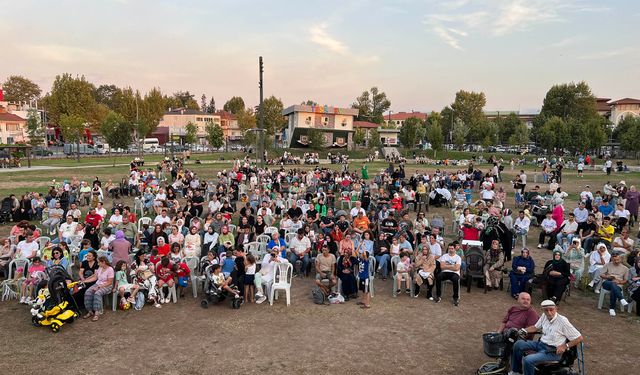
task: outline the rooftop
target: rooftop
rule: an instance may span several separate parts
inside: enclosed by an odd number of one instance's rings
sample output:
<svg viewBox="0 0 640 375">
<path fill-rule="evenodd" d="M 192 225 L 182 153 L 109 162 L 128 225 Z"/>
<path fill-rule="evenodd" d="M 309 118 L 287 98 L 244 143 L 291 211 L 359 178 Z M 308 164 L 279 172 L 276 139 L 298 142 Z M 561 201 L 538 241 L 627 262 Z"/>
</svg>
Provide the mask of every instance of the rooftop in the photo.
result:
<svg viewBox="0 0 640 375">
<path fill-rule="evenodd" d="M 21 117 L 14 114 L 4 112 L 0 112 L 0 121 L 5 121 L 22 122 L 26 122 L 26 120 Z"/>
<path fill-rule="evenodd" d="M 401 121 L 406 120 L 410 118 L 416 118 L 424 120 L 426 120 L 426 119 L 428 115 L 425 113 L 411 111 L 413 112 L 400 112 L 388 114 L 384 116 L 385 120 L 399 120 Z"/>
<path fill-rule="evenodd" d="M 220 110 L 215 113 L 215 114 L 221 117 L 221 119 L 230 120 L 235 120 L 236 118 L 237 117 L 233 114 L 229 112 L 222 110 Z"/>
<path fill-rule="evenodd" d="M 183 108 L 176 108 L 174 109 L 170 109 L 169 111 L 165 112 L 165 115 L 213 115 L 199 110 Z"/>
<path fill-rule="evenodd" d="M 356 128 L 377 128 L 381 125 L 379 124 L 366 121 L 354 121 L 353 123 L 353 127 Z"/>
<path fill-rule="evenodd" d="M 359 112 L 358 109 L 351 108 L 347 108 L 331 107 L 326 105 L 322 106 L 320 105 L 316 106 L 300 105 L 293 105 L 286 108 L 282 111 L 282 115 L 286 116 L 296 112 L 312 113 L 325 114 L 333 114 L 346 115 L 357 116 Z"/>
<path fill-rule="evenodd" d="M 624 99 L 617 100 L 610 103 L 609 103 L 610 105 L 627 104 L 640 104 L 640 100 L 639 99 L 629 98 L 622 98 Z"/>
</svg>

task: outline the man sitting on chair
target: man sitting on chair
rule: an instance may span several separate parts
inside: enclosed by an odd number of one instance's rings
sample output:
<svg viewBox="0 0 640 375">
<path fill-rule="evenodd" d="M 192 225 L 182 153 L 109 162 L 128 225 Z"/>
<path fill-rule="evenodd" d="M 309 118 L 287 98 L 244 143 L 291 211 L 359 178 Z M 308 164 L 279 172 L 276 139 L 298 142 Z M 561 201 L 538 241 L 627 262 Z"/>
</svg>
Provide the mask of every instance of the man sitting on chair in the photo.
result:
<svg viewBox="0 0 640 375">
<path fill-rule="evenodd" d="M 453 285 L 453 298 L 455 307 L 459 305 L 459 285 L 461 262 L 460 256 L 456 254 L 455 246 L 452 244 L 448 244 L 448 252 L 439 258 L 441 272 L 436 277 L 436 297 L 435 302 L 438 303 L 441 301 L 442 287 L 442 282 L 445 280 L 450 280 Z"/>
<path fill-rule="evenodd" d="M 329 252 L 329 248 L 327 243 L 324 243 L 322 247 L 322 254 L 316 257 L 315 266 L 317 274 L 316 275 L 315 284 L 319 287 L 328 295 L 337 283 L 336 272 L 336 257 Z M 328 280 L 328 286 L 322 283 L 323 280 Z"/>
<path fill-rule="evenodd" d="M 546 300 L 541 303 L 543 314 L 535 324 L 524 329 L 525 332 L 529 334 L 542 331 L 542 336 L 539 341 L 527 341 L 519 340 L 514 346 L 511 358 L 511 370 L 508 375 L 520 375 L 524 369 L 524 375 L 534 375 L 535 371 L 535 367 L 538 363 L 550 361 L 560 361 L 563 353 L 571 348 L 576 346 L 582 342 L 583 338 L 580 333 L 569 321 L 566 317 L 557 313 L 557 306 L 552 300 Z M 530 354 L 523 358 L 523 354 L 528 351 L 535 351 L 536 353 Z"/>
</svg>

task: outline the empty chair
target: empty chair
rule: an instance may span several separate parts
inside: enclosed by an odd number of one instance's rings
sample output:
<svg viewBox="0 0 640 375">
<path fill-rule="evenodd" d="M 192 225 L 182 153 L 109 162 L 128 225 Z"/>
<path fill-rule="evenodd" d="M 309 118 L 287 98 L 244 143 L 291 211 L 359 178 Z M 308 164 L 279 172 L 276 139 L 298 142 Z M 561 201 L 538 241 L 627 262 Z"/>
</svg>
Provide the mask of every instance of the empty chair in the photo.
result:
<svg viewBox="0 0 640 375">
<path fill-rule="evenodd" d="M 483 284 L 485 279 L 484 270 L 484 262 L 485 260 L 483 252 L 480 247 L 471 247 L 467 252 L 465 256 L 466 267 L 465 274 L 467 286 L 467 292 L 470 293 L 472 283 L 474 279 L 482 280 Z M 486 288 L 484 292 L 486 293 Z"/>
<path fill-rule="evenodd" d="M 274 270 L 274 275 L 273 282 L 270 288 L 269 301 L 271 306 L 275 297 L 277 299 L 278 293 L 281 289 L 285 291 L 286 295 L 287 306 L 291 305 L 290 304 L 291 290 L 290 291 L 292 280 L 293 270 L 293 266 L 289 263 L 279 263 Z"/>
<path fill-rule="evenodd" d="M 199 267 L 199 259 L 196 257 L 186 257 L 185 261 L 190 270 L 190 279 L 192 286 L 193 297 L 196 298 L 197 296 L 198 283 L 199 277 L 198 279 L 197 271 Z"/>
<path fill-rule="evenodd" d="M 269 236 L 270 236 L 274 233 L 278 232 L 278 228 L 270 226 L 265 228 L 264 233 L 265 234 Z"/>
</svg>

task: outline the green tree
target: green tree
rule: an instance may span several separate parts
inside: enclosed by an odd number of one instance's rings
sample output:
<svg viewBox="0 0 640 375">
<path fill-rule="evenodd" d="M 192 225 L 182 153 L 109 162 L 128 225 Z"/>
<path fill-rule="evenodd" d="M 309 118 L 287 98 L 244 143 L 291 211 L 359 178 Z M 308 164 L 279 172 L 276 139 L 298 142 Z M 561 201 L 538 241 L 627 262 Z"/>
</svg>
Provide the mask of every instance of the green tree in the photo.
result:
<svg viewBox="0 0 640 375">
<path fill-rule="evenodd" d="M 211 97 L 211 98 L 207 107 L 206 110 L 207 113 L 212 114 L 216 112 L 216 105 L 214 97 Z"/>
<path fill-rule="evenodd" d="M 86 120 L 82 116 L 75 114 L 67 115 L 69 114 L 62 114 L 58 122 L 63 136 L 66 143 L 76 143 L 77 148 L 76 149 L 77 161 L 80 161 L 79 147 L 79 143 L 82 137 L 82 133 L 84 132 Z"/>
<path fill-rule="evenodd" d="M 245 104 L 242 98 L 240 97 L 236 97 L 234 96 L 225 103 L 223 107 L 224 111 L 229 112 L 235 115 L 245 110 Z"/>
<path fill-rule="evenodd" d="M 640 117 L 629 116 L 625 116 L 617 125 L 613 130 L 612 137 L 614 141 L 621 142 L 621 136 L 626 133 L 628 129 L 634 127 L 638 123 L 640 123 Z"/>
<path fill-rule="evenodd" d="M 30 109 L 28 112 L 27 121 L 27 132 L 29 136 L 29 144 L 34 147 L 43 145 L 45 137 L 46 132 L 42 122 L 38 111 L 34 109 Z"/>
<path fill-rule="evenodd" d="M 564 127 L 564 123 L 561 118 L 554 116 L 546 121 L 542 127 L 537 131 L 538 135 L 538 141 L 541 147 L 550 152 L 554 151 L 554 149 L 557 145 L 557 139 L 558 129 Z"/>
<path fill-rule="evenodd" d="M 173 94 L 174 99 L 174 103 L 179 104 L 178 106 L 184 108 L 197 110 L 201 109 L 198 103 L 195 99 L 195 94 L 192 94 L 188 91 L 178 91 Z"/>
<path fill-rule="evenodd" d="M 378 129 L 375 128 L 370 130 L 368 145 L 370 149 L 376 149 L 381 147 L 382 145 L 379 132 Z"/>
<path fill-rule="evenodd" d="M 65 73 L 66 74 L 56 76 L 51 91 L 45 98 L 47 113 L 49 120 L 54 123 L 59 123 L 63 115 L 71 116 L 76 115 L 86 121 L 92 118 L 96 103 L 94 97 L 95 88 L 91 83 L 86 80 L 84 76 L 76 77 L 71 76 L 71 74 Z"/>
<path fill-rule="evenodd" d="M 238 125 L 242 131 L 243 135 L 242 141 L 243 145 L 248 146 L 255 145 L 257 138 L 255 130 L 256 128 L 256 118 L 253 112 L 249 109 L 243 109 L 236 114 Z"/>
<path fill-rule="evenodd" d="M 306 100 L 301 103 L 301 105 L 313 106 L 317 106 L 319 104 L 315 101 L 311 100 Z"/>
<path fill-rule="evenodd" d="M 452 140 L 455 145 L 459 150 L 464 144 L 466 139 L 469 132 L 469 128 L 462 122 L 463 121 L 459 119 L 454 122 L 452 133 Z"/>
<path fill-rule="evenodd" d="M 191 145 L 195 144 L 197 141 L 197 135 L 198 129 L 196 125 L 190 122 L 185 126 L 185 130 L 184 141 L 185 143 Z"/>
<path fill-rule="evenodd" d="M 454 103 L 450 106 L 453 113 L 454 121 L 460 120 L 468 129 L 466 140 L 471 143 L 475 143 L 480 141 L 487 136 L 486 126 L 487 122 L 483 109 L 486 104 L 486 98 L 484 93 L 480 92 L 478 93 L 461 90 L 456 93 Z"/>
<path fill-rule="evenodd" d="M 263 103 L 264 127 L 268 136 L 273 136 L 281 132 L 284 127 L 286 126 L 287 122 L 286 118 L 282 115 L 283 107 L 282 101 L 274 96 L 270 96 L 270 97 L 264 100 Z"/>
<path fill-rule="evenodd" d="M 522 124 L 522 122 L 515 113 L 511 112 L 505 118 L 501 119 L 503 121 L 497 121 L 495 122 L 498 127 L 500 142 L 503 143 L 510 143 L 511 136 L 515 133 L 517 128 Z"/>
<path fill-rule="evenodd" d="M 368 91 L 364 91 L 356 100 L 352 105 L 352 108 L 358 109 L 359 113 L 356 120 L 363 121 L 367 121 L 382 124 L 384 121 L 384 114 L 390 107 L 391 103 L 384 92 L 380 92 L 377 87 L 373 87 Z"/>
<path fill-rule="evenodd" d="M 224 137 L 222 128 L 217 124 L 209 123 L 205 126 L 206 138 L 209 144 L 212 148 L 217 149 L 224 145 Z"/>
<path fill-rule="evenodd" d="M 116 149 L 126 149 L 132 141 L 132 132 L 133 128 L 131 123 L 126 120 L 123 116 L 113 111 L 109 111 L 106 117 L 102 122 L 100 126 L 100 132 L 108 144 L 111 150 Z M 113 165 L 115 168 L 116 159 L 115 155 Z"/>
<path fill-rule="evenodd" d="M 361 128 L 357 128 L 355 132 L 353 138 L 353 143 L 359 146 L 364 146 L 366 143 L 366 131 Z"/>
<path fill-rule="evenodd" d="M 442 129 L 438 121 L 433 121 L 427 126 L 426 135 L 427 139 L 430 144 L 432 149 L 437 152 L 443 150 L 444 135 L 443 137 Z M 435 152 L 434 157 L 435 159 Z"/>
<path fill-rule="evenodd" d="M 445 140 L 451 143 L 452 141 L 452 134 L 453 126 L 455 122 L 455 118 L 453 110 L 447 106 L 441 110 L 440 114 L 441 120 L 440 122 Z"/>
<path fill-rule="evenodd" d="M 423 121 L 415 117 L 411 117 L 406 120 L 400 130 L 399 139 L 402 144 L 405 148 L 414 148 L 416 144 L 424 137 L 424 125 Z"/>
<path fill-rule="evenodd" d="M 570 119 L 574 119 L 585 124 L 591 118 L 597 117 L 596 99 L 587 83 L 584 82 L 553 85 L 546 94 L 543 103 L 540 115 L 547 119 L 555 116 L 567 121 Z"/>
<path fill-rule="evenodd" d="M 323 132 L 320 130 L 316 128 L 310 128 L 307 133 L 308 140 L 310 144 L 309 147 L 313 149 L 319 150 L 325 147 L 326 147 L 326 139 Z"/>
<path fill-rule="evenodd" d="M 13 102 L 28 102 L 39 98 L 41 94 L 41 90 L 38 85 L 29 79 L 19 75 L 13 75 L 8 77 L 2 85 L 6 101 Z"/>
<path fill-rule="evenodd" d="M 619 134 L 620 144 L 622 150 L 629 151 L 634 153 L 638 160 L 640 157 L 640 118 L 635 118 L 627 122 L 624 130 Z"/>
<path fill-rule="evenodd" d="M 207 112 L 207 104 L 206 95 L 202 93 L 200 105 L 200 110 L 203 112 Z"/>
<path fill-rule="evenodd" d="M 530 135 L 530 131 L 524 123 L 520 123 L 516 125 L 513 134 L 509 138 L 508 143 L 512 146 L 522 147 L 526 146 L 529 142 Z"/>
<path fill-rule="evenodd" d="M 122 90 L 115 85 L 111 84 L 112 85 L 100 85 L 94 92 L 94 97 L 96 102 L 105 105 L 109 108 L 115 110 L 115 102 L 118 96 L 122 94 Z"/>
</svg>

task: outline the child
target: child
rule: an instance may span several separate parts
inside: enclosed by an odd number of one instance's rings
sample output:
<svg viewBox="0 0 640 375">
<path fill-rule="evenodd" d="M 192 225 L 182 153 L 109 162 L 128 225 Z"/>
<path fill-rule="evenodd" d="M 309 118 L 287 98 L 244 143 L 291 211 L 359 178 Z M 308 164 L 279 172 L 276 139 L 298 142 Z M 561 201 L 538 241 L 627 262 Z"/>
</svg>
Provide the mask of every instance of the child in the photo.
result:
<svg viewBox="0 0 640 375">
<path fill-rule="evenodd" d="M 35 256 L 32 261 L 32 264 L 29 266 L 27 278 L 21 285 L 21 298 L 20 303 L 25 304 L 29 304 L 31 301 L 31 296 L 33 292 L 33 287 L 39 284 L 45 277 L 45 267 L 38 256 Z"/>
<path fill-rule="evenodd" d="M 162 291 L 164 286 L 172 287 L 175 285 L 173 268 L 168 257 L 163 257 L 159 264 L 156 268 L 157 282 L 157 286 L 160 291 L 161 299 L 160 297 L 161 302 L 165 304 L 169 302 L 169 298 L 163 298 L 163 293 Z"/>
<path fill-rule="evenodd" d="M 231 277 L 226 277 L 221 271 L 221 266 L 218 264 L 212 266 L 211 271 L 212 269 L 212 276 L 211 274 L 212 279 L 211 281 L 218 287 L 223 289 L 234 295 L 234 298 L 240 298 L 239 294 L 233 290 L 230 286 L 231 281 Z"/>
<path fill-rule="evenodd" d="M 163 257 L 159 256 L 157 248 L 153 248 L 151 251 L 151 255 L 149 257 L 149 261 L 156 267 L 158 267 L 158 265 Z"/>
<path fill-rule="evenodd" d="M 171 262 L 176 263 L 180 263 L 183 258 L 184 258 L 183 253 L 181 249 L 180 244 L 174 242 L 171 246 L 171 251 L 169 255 Z"/>
<path fill-rule="evenodd" d="M 190 274 L 190 270 L 185 262 L 177 262 L 173 264 L 173 271 L 176 275 L 178 280 L 178 288 L 180 291 L 180 297 L 183 298 L 185 293 L 184 291 L 187 287 Z"/>
<path fill-rule="evenodd" d="M 397 293 L 401 293 L 401 289 L 402 279 L 405 278 L 406 287 L 405 291 L 408 295 L 410 292 L 410 284 L 411 280 L 409 273 L 411 270 L 411 263 L 408 252 L 402 252 L 400 255 L 400 260 L 396 266 L 398 288 Z"/>
<path fill-rule="evenodd" d="M 222 263 L 222 274 L 223 272 L 225 278 L 228 278 L 233 271 L 235 267 L 235 263 L 234 258 L 232 252 L 230 249 L 226 251 L 226 256 L 223 262 Z"/>
<path fill-rule="evenodd" d="M 369 259 L 369 255 L 367 251 L 365 251 L 358 254 L 359 262 L 359 288 L 363 293 L 362 301 L 357 303 L 362 307 L 360 308 L 366 309 L 370 308 L 370 304 L 371 298 L 370 299 L 369 281 L 370 283 L 369 277 L 370 273 L 369 266 L 370 268 Z"/>
<path fill-rule="evenodd" d="M 127 277 L 127 263 L 123 260 L 119 260 L 116 266 L 115 280 L 116 282 L 116 289 L 120 297 L 121 304 L 124 305 L 127 301 L 131 303 L 135 303 L 135 297 L 139 289 L 139 285 L 129 283 Z M 128 293 L 131 295 L 125 299 L 125 294 Z"/>
<path fill-rule="evenodd" d="M 583 177 L 584 163 L 582 160 L 580 160 L 577 166 L 578 176 L 579 177 Z"/>
<path fill-rule="evenodd" d="M 254 283 L 256 270 L 256 262 L 255 258 L 251 253 L 244 258 L 245 271 L 244 280 L 244 295 L 247 301 L 251 303 L 255 301 L 254 297 L 255 291 L 255 287 Z"/>
<path fill-rule="evenodd" d="M 398 242 L 398 238 L 396 237 L 394 237 L 392 241 L 392 244 L 390 249 L 390 253 L 392 257 L 400 254 L 400 246 Z"/>
<path fill-rule="evenodd" d="M 79 253 L 78 254 L 78 258 L 79 262 L 80 262 L 84 261 L 87 253 L 91 250 L 92 250 L 91 241 L 88 239 L 83 239 L 81 242 L 81 249 Z"/>
</svg>

